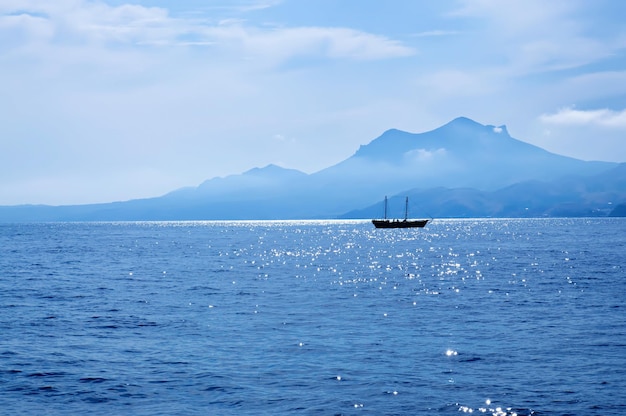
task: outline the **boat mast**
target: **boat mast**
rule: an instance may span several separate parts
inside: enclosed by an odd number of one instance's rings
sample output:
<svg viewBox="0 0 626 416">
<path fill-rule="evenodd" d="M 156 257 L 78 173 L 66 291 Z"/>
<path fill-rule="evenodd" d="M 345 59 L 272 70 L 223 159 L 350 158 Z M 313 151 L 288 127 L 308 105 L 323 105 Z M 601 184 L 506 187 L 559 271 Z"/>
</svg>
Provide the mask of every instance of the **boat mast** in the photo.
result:
<svg viewBox="0 0 626 416">
<path fill-rule="evenodd" d="M 408 218 L 408 197 L 406 197 L 405 204 L 405 222 Z"/>
</svg>

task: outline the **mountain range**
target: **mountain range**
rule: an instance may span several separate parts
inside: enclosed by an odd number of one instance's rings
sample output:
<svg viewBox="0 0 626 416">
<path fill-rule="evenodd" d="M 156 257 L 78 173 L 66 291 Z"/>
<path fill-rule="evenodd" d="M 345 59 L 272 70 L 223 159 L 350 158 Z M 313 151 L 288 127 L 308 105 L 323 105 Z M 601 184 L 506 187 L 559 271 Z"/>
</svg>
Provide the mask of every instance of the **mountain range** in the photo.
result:
<svg viewBox="0 0 626 416">
<path fill-rule="evenodd" d="M 62 206 L 28 205 L 0 207 L 0 222 L 29 221 L 185 220 L 272 219 L 370 218 L 382 216 L 382 197 L 389 195 L 390 216 L 403 215 L 393 207 L 405 207 L 395 197 L 410 196 L 410 212 L 415 216 L 450 217 L 516 217 L 620 215 L 626 202 L 626 164 L 597 161 L 584 161 L 552 153 L 511 137 L 505 126 L 483 125 L 462 116 L 434 130 L 418 134 L 392 129 L 358 149 L 352 156 L 335 165 L 311 174 L 272 165 L 229 176 L 210 179 L 195 187 L 182 188 L 159 197 L 101 204 Z"/>
</svg>

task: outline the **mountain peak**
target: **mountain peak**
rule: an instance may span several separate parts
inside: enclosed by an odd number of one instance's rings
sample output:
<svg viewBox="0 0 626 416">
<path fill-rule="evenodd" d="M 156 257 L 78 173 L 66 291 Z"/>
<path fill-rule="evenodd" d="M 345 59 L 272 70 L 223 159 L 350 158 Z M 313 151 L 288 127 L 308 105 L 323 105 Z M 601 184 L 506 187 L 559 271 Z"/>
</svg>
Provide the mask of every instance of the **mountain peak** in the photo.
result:
<svg viewBox="0 0 626 416">
<path fill-rule="evenodd" d="M 468 139 L 484 136 L 486 132 L 490 134 L 505 132 L 508 137 L 505 127 L 486 126 L 466 117 L 459 117 L 438 128 L 424 133 L 411 133 L 395 129 L 390 129 L 386 131 L 367 145 L 361 146 L 354 156 L 359 157 L 365 157 L 379 160 L 383 159 L 396 160 L 407 152 L 418 149 L 435 150 L 452 146 L 454 143 L 468 145 Z"/>
<path fill-rule="evenodd" d="M 269 164 L 262 168 L 255 167 L 243 173 L 244 176 L 267 177 L 290 176 L 306 176 L 306 174 L 300 171 L 294 169 L 290 169 L 284 168 L 274 164 Z"/>
<path fill-rule="evenodd" d="M 454 119 L 443 126 L 443 127 L 450 126 L 482 127 L 484 127 L 483 125 L 469 118 L 461 116 Z"/>
<path fill-rule="evenodd" d="M 408 133 L 408 132 L 393 128 L 386 130 L 380 137 L 384 137 L 395 136 L 399 134 L 421 134 L 428 133 L 436 131 L 443 129 L 483 129 L 486 127 L 493 128 L 497 127 L 490 125 L 484 125 L 477 122 L 467 117 L 462 116 L 456 118 L 441 126 L 433 130 L 422 133 Z M 500 126 L 500 128 L 505 128 L 505 126 Z"/>
<path fill-rule="evenodd" d="M 264 167 L 260 168 L 259 167 L 255 167 L 244 172 L 243 175 L 257 175 L 270 174 L 278 172 L 284 170 L 284 169 L 277 165 L 273 164 L 269 164 Z"/>
<path fill-rule="evenodd" d="M 445 131 L 459 137 L 466 136 L 471 136 L 472 134 L 483 133 L 490 133 L 502 134 L 503 137 L 510 137 L 507 129 L 505 125 L 496 126 L 492 125 L 484 125 L 466 117 L 458 117 L 434 131 Z"/>
</svg>

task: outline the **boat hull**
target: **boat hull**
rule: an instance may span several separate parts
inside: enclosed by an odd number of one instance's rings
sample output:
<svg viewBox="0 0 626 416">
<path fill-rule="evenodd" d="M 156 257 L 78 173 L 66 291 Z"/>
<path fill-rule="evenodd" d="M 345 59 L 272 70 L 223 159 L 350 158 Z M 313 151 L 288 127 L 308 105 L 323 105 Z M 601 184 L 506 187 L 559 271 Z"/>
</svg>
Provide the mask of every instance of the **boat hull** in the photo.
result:
<svg viewBox="0 0 626 416">
<path fill-rule="evenodd" d="M 372 220 L 372 222 L 376 228 L 423 228 L 427 224 L 429 220 L 423 219 L 425 220 L 396 220 L 381 219 L 377 220 Z"/>
</svg>

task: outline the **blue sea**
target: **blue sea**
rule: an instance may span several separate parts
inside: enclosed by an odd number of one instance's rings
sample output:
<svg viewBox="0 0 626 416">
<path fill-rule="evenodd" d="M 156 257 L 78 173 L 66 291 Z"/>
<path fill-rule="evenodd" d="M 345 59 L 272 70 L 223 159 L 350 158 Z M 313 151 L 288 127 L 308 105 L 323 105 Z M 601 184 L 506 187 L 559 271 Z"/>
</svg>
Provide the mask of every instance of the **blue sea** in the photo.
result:
<svg viewBox="0 0 626 416">
<path fill-rule="evenodd" d="M 280 415 L 626 415 L 626 219 L 470 219 L 432 221 L 425 229 L 377 230 L 367 221 L 53 223 L 49 224 L 0 224 L 0 413 L 16 415 Z"/>
</svg>

